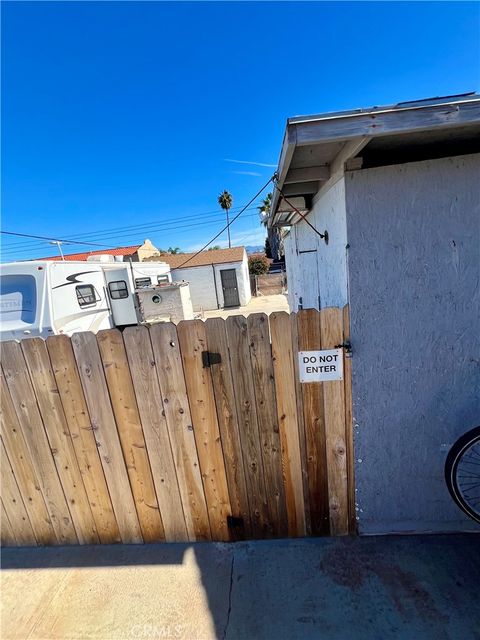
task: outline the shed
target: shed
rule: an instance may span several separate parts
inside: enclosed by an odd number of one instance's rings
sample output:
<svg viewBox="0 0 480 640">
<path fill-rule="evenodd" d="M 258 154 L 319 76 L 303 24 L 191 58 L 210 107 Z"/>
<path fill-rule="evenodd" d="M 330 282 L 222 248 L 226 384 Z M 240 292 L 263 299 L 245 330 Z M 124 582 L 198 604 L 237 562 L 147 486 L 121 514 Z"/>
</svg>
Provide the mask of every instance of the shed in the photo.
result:
<svg viewBox="0 0 480 640">
<path fill-rule="evenodd" d="M 194 311 L 210 310 L 227 307 L 245 306 L 251 300 L 251 293 L 247 255 L 244 247 L 233 247 L 226 249 L 218 249 L 198 253 L 164 254 L 151 259 L 160 260 L 169 264 L 171 269 L 172 280 L 176 282 L 184 281 L 190 283 L 190 292 Z"/>
<path fill-rule="evenodd" d="M 272 202 L 269 225 L 290 228 L 284 243 L 291 310 L 350 305 L 354 431 L 358 524 L 360 533 L 412 532 L 478 530 L 478 525 L 467 519 L 451 500 L 443 478 L 444 459 L 452 443 L 463 433 L 480 423 L 480 96 L 474 93 L 350 111 L 292 118 L 288 119 L 278 169 L 278 188 Z"/>
</svg>

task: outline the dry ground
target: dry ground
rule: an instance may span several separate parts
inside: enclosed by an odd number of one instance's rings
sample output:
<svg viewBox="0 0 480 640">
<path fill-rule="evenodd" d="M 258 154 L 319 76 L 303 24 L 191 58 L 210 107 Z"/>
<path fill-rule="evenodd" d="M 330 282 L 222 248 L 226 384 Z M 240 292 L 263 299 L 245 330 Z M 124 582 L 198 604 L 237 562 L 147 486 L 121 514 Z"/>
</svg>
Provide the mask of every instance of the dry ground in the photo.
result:
<svg viewBox="0 0 480 640">
<path fill-rule="evenodd" d="M 264 313 L 269 314 L 274 312 L 284 311 L 289 312 L 289 307 L 286 295 L 282 294 L 253 297 L 248 305 L 243 307 L 237 307 L 226 309 L 222 309 L 207 311 L 203 312 L 203 319 L 218 317 L 226 318 L 232 315 L 242 315 L 246 316 L 255 313 Z"/>
</svg>

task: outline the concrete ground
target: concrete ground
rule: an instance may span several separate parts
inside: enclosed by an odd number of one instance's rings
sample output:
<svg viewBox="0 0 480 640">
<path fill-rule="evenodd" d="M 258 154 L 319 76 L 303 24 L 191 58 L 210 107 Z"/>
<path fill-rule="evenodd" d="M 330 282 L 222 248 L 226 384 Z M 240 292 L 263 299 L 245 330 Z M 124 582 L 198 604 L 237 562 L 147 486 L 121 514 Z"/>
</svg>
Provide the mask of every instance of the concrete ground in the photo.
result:
<svg viewBox="0 0 480 640">
<path fill-rule="evenodd" d="M 166 544 L 162 545 L 4 549 L 2 553 L 2 592 L 1 639 L 71 640 L 84 639 L 107 640 L 177 638 L 189 639 L 274 640 L 315 639 L 334 640 L 472 640 L 480 638 L 480 536 L 475 534 L 442 536 L 418 536 L 287 540 L 226 544 Z"/>
<path fill-rule="evenodd" d="M 252 297 L 250 302 L 247 306 L 224 309 L 212 310 L 203 312 L 203 319 L 214 317 L 219 317 L 226 318 L 231 315 L 242 315 L 246 316 L 252 313 L 264 313 L 269 314 L 273 312 L 284 311 L 289 312 L 289 307 L 286 295 L 282 294 Z"/>
</svg>

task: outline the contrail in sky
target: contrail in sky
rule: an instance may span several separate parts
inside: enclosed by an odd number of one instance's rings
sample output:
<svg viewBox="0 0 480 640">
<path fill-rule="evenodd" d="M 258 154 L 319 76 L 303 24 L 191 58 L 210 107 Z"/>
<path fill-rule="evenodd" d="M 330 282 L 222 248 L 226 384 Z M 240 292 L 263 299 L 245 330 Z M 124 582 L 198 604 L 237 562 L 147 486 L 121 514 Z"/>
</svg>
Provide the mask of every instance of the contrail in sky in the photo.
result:
<svg viewBox="0 0 480 640">
<path fill-rule="evenodd" d="M 274 164 L 271 164 L 252 161 L 248 161 L 233 159 L 224 159 L 224 161 L 229 162 L 241 164 L 246 164 L 259 166 L 264 167 L 275 167 L 278 165 Z"/>
</svg>

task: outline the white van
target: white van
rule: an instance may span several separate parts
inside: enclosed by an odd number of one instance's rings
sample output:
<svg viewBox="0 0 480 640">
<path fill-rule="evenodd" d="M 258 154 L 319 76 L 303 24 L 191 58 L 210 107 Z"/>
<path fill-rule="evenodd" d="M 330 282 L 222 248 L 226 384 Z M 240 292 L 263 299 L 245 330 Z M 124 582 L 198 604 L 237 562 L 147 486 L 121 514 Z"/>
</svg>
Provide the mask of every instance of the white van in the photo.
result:
<svg viewBox="0 0 480 640">
<path fill-rule="evenodd" d="M 170 266 L 162 262 L 136 263 L 114 262 L 112 256 L 95 256 L 96 260 L 90 259 L 84 262 L 62 261 L 36 261 L 12 263 L 0 265 L 0 340 L 20 340 L 27 337 L 46 337 L 57 334 L 72 334 L 79 331 L 89 331 L 96 332 L 102 329 L 138 324 L 141 320 L 139 316 L 137 298 L 134 290 L 171 283 Z"/>
</svg>

